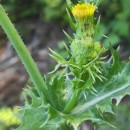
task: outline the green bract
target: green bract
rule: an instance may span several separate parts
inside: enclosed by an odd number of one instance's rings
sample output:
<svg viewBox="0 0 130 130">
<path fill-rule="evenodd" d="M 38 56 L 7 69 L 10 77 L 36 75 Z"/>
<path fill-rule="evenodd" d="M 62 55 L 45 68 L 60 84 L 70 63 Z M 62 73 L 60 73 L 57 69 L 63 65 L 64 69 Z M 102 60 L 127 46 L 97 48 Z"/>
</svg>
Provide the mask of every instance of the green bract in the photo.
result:
<svg viewBox="0 0 130 130">
<path fill-rule="evenodd" d="M 111 99 L 115 98 L 117 102 L 116 105 L 120 102 L 121 98 L 126 94 L 130 92 L 130 80 L 129 82 L 130 74 L 130 62 L 126 63 L 121 62 L 118 51 L 111 48 L 111 58 L 107 60 L 103 57 L 104 52 L 106 51 L 99 41 L 96 41 L 94 38 L 96 31 L 99 25 L 100 18 L 95 26 L 94 15 L 90 12 L 91 16 L 86 15 L 82 15 L 83 19 L 77 20 L 77 17 L 80 17 L 80 12 L 76 17 L 75 22 L 71 17 L 68 9 L 67 12 L 71 25 L 76 31 L 73 38 L 69 36 L 65 31 L 65 33 L 70 43 L 69 47 L 64 43 L 66 50 L 68 53 L 68 57 L 63 57 L 59 54 L 50 49 L 51 53 L 50 56 L 57 61 L 57 64 L 54 71 L 48 74 L 42 78 L 32 59 L 30 55 L 6 14 L 0 5 L 0 23 L 10 39 L 18 54 L 25 66 L 34 84 L 34 87 L 28 87 L 25 91 L 25 99 L 25 106 L 21 108 L 21 112 L 20 116 L 22 121 L 21 125 L 16 130 L 77 130 L 84 120 L 91 120 L 95 123 L 105 123 L 115 127 L 112 121 L 114 117 L 114 113 L 112 107 Z M 67 2 L 71 10 L 73 4 L 68 0 Z M 83 4 L 83 7 L 90 5 L 91 8 L 91 3 L 87 4 Z M 82 4 L 80 4 L 76 8 L 76 12 L 77 10 Z M 87 16 L 85 20 L 83 16 Z M 93 7 L 97 5 L 92 5 Z M 90 13 L 87 11 L 88 15 Z M 30 98 L 27 97 L 30 96 Z"/>
</svg>

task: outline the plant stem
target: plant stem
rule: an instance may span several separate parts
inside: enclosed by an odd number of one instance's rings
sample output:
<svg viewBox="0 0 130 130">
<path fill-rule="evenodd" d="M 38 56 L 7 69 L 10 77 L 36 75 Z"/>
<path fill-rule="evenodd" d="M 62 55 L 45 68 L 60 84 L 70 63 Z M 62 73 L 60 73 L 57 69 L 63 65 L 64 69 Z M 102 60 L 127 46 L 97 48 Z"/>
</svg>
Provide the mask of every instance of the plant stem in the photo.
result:
<svg viewBox="0 0 130 130">
<path fill-rule="evenodd" d="M 42 91 L 44 95 L 45 94 L 47 93 L 45 92 L 47 88 L 46 89 L 46 85 L 37 67 L 28 50 L 24 44 L 22 40 L 18 34 L 12 23 L 4 10 L 0 4 L 0 24 L 10 40 L 16 51 L 21 60 L 30 76 L 32 80 L 32 81 L 37 88 L 37 89 L 39 93 L 39 95 Z"/>
<path fill-rule="evenodd" d="M 78 130 L 78 127 L 76 126 L 72 127 L 75 129 L 73 130 Z"/>
<path fill-rule="evenodd" d="M 75 105 L 76 101 L 77 101 L 78 93 L 74 92 L 71 98 L 67 104 L 64 109 L 64 112 L 67 113 L 71 112 L 71 111 Z"/>
</svg>

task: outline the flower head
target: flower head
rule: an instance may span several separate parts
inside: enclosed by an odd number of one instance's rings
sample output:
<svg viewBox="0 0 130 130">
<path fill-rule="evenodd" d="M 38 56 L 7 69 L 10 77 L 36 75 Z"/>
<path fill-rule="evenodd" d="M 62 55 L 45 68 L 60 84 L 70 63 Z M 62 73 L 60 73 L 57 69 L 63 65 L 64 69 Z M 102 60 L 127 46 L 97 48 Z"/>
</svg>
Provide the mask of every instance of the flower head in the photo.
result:
<svg viewBox="0 0 130 130">
<path fill-rule="evenodd" d="M 2 123 L 6 126 L 8 126 L 17 125 L 21 123 L 21 120 L 18 118 L 17 117 L 15 114 L 17 114 L 19 110 L 18 109 L 17 107 L 12 108 L 14 109 L 8 108 L 1 108 L 0 111 L 0 123 Z"/>
<path fill-rule="evenodd" d="M 75 18 L 79 18 L 83 19 L 87 17 L 93 16 L 94 12 L 96 8 L 96 6 L 92 4 L 88 3 L 84 3 L 86 4 L 78 4 L 73 7 L 72 8 L 72 13 Z"/>
</svg>

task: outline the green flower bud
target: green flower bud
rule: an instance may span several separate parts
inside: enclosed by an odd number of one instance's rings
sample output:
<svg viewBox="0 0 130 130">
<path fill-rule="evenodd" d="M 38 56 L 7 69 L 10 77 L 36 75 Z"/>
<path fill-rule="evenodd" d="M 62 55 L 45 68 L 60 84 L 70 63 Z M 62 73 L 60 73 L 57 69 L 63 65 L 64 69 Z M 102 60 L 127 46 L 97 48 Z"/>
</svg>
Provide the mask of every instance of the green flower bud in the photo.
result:
<svg viewBox="0 0 130 130">
<path fill-rule="evenodd" d="M 91 54 L 91 58 L 93 59 L 97 57 L 98 55 L 99 54 L 95 51 L 94 50 Z"/>
<path fill-rule="evenodd" d="M 105 52 L 105 48 L 101 46 L 100 42 L 95 42 L 94 45 L 94 52 L 95 50 L 98 54 L 103 53 Z"/>
<path fill-rule="evenodd" d="M 79 64 L 82 60 L 83 62 L 83 58 L 84 59 L 86 54 L 86 50 L 85 46 L 82 41 L 83 40 L 77 40 L 77 39 L 73 41 L 70 47 L 71 47 L 71 51 L 73 56 L 74 57 L 77 64 Z"/>
<path fill-rule="evenodd" d="M 99 42 L 95 42 L 94 45 L 94 49 L 97 53 L 101 51 L 102 48 Z"/>
<path fill-rule="evenodd" d="M 88 49 L 92 48 L 93 44 L 92 41 L 93 43 L 93 39 L 90 37 L 86 37 L 84 43 L 86 48 Z"/>
</svg>

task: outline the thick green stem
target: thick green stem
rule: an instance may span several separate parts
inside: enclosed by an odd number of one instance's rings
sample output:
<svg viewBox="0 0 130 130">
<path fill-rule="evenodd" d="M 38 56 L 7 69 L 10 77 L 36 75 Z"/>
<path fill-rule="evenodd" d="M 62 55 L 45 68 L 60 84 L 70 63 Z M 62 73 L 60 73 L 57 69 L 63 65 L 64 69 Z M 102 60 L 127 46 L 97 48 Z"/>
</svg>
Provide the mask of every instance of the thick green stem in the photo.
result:
<svg viewBox="0 0 130 130">
<path fill-rule="evenodd" d="M 78 130 L 78 127 L 76 126 L 72 127 L 75 129 L 73 130 Z"/>
<path fill-rule="evenodd" d="M 78 97 L 78 94 L 75 92 L 74 92 L 71 98 L 67 104 L 64 109 L 64 112 L 67 113 L 71 112 L 71 111 L 75 105 Z"/>
<path fill-rule="evenodd" d="M 9 18 L 5 12 L 1 5 L 0 6 L 0 24 L 4 30 L 11 42 L 19 56 L 26 69 L 30 76 L 32 80 L 32 81 L 37 88 L 39 93 L 47 94 L 46 93 L 46 85 L 37 67 L 28 50 L 24 44 L 22 40 L 18 34 L 16 30 L 11 22 Z"/>
</svg>

